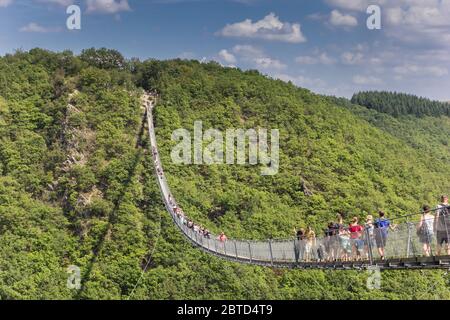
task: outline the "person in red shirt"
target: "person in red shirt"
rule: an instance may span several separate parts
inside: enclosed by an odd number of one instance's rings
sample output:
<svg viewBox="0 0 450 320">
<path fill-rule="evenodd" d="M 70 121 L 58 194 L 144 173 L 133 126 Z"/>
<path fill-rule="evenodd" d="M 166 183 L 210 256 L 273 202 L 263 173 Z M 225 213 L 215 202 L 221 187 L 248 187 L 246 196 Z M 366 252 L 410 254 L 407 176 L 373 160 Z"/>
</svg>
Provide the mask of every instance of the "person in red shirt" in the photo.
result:
<svg viewBox="0 0 450 320">
<path fill-rule="evenodd" d="M 360 258 L 361 260 L 361 252 L 363 251 L 364 247 L 364 242 L 362 239 L 364 228 L 360 225 L 358 223 L 359 219 L 356 217 L 354 217 L 351 222 L 349 226 L 350 237 L 352 245 L 352 249 L 354 257 L 359 260 Z"/>
</svg>

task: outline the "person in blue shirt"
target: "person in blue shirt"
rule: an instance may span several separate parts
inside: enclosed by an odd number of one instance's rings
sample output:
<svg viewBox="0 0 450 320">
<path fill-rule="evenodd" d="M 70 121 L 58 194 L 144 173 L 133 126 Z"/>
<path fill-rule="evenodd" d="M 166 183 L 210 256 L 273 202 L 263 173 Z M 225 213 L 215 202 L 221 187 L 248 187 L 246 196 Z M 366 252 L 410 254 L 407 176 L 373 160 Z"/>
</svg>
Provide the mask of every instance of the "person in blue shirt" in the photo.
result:
<svg viewBox="0 0 450 320">
<path fill-rule="evenodd" d="M 379 211 L 379 218 L 376 219 L 374 224 L 375 228 L 374 231 L 375 235 L 375 239 L 379 255 L 380 255 L 381 260 L 385 260 L 385 249 L 387 241 L 389 228 L 390 229 L 395 231 L 395 226 L 392 226 L 389 220 L 385 217 L 385 213 L 383 211 Z"/>
</svg>

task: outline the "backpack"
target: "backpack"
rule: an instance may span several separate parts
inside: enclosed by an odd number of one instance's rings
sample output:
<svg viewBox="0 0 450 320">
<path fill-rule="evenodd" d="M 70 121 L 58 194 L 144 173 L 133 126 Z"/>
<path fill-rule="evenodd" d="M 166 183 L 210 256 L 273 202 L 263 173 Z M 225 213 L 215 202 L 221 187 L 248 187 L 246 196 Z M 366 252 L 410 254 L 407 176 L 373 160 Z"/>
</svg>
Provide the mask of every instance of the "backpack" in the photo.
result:
<svg viewBox="0 0 450 320">
<path fill-rule="evenodd" d="M 387 219 L 377 219 L 375 222 L 375 227 L 378 228 L 382 228 L 387 229 L 389 227 L 390 223 L 391 222 Z"/>
<path fill-rule="evenodd" d="M 419 238 L 420 237 L 427 234 L 426 225 L 424 224 L 423 223 L 421 227 L 417 227 L 416 234 Z"/>
</svg>

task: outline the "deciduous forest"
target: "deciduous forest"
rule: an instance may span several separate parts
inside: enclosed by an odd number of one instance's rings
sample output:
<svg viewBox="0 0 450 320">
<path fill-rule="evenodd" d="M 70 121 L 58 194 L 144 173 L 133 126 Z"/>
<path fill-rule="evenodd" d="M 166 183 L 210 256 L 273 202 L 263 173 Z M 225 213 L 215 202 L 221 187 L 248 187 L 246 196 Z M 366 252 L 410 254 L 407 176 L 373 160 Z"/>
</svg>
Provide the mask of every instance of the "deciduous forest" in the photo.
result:
<svg viewBox="0 0 450 320">
<path fill-rule="evenodd" d="M 88 49 L 79 54 L 33 49 L 3 56 L 0 63 L 0 299 L 450 299 L 450 276 L 444 271 L 383 271 L 382 289 L 368 290 L 366 286 L 367 273 L 360 271 L 282 270 L 237 264 L 205 254 L 185 242 L 166 213 L 154 177 L 143 109 L 140 100 L 143 90 L 157 90 L 160 97 L 154 111 L 156 131 L 162 162 L 174 195 L 187 215 L 215 233 L 223 231 L 231 238 L 252 239 L 289 238 L 294 236 L 294 228 L 312 226 L 318 236 L 339 211 L 345 214 L 346 220 L 383 210 L 391 217 L 419 211 L 424 203 L 435 207 L 441 194 L 450 192 L 449 105 L 402 94 L 373 92 L 359 93 L 350 100 L 319 95 L 289 83 L 269 78 L 256 71 L 222 67 L 215 62 L 203 63 L 192 60 L 125 59 L 118 51 L 106 49 Z M 280 170 L 276 176 L 261 176 L 259 167 L 247 165 L 174 165 L 169 155 L 176 142 L 171 139 L 172 132 L 179 128 L 192 129 L 196 120 L 202 120 L 204 128 L 263 128 L 280 130 Z M 81 290 L 73 290 L 66 287 L 68 265 L 79 266 L 82 278 Z M 150 267 L 140 278 L 146 264 Z"/>
</svg>

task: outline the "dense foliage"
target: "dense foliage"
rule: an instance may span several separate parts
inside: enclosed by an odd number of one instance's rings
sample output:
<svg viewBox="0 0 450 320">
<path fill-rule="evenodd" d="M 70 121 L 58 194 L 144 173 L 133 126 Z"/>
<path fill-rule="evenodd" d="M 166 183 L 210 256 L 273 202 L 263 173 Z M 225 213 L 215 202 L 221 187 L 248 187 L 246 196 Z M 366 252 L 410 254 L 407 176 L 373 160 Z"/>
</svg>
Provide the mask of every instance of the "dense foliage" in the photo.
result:
<svg viewBox="0 0 450 320">
<path fill-rule="evenodd" d="M 143 88 L 159 90 L 161 98 L 155 111 L 158 141 L 163 163 L 175 196 L 189 215 L 215 232 L 223 230 L 231 237 L 260 239 L 292 236 L 292 228 L 311 224 L 320 235 L 324 225 L 340 211 L 359 216 L 383 207 L 392 216 L 417 210 L 423 202 L 434 204 L 437 195 L 449 190 L 450 151 L 446 139 L 450 130 L 449 118 L 393 117 L 343 101 L 322 97 L 289 84 L 269 79 L 256 72 L 221 67 L 214 63 L 202 64 L 195 61 L 126 61 L 117 51 L 89 49 L 77 57 L 70 52 L 56 53 L 36 49 L 0 57 L 0 299 L 126 299 L 137 285 L 132 297 L 139 299 L 353 299 L 398 298 L 413 299 L 450 299 L 449 277 L 439 271 L 401 271 L 383 273 L 382 290 L 366 290 L 366 273 L 353 271 L 289 271 L 234 264 L 202 253 L 185 242 L 164 210 L 153 175 L 142 109 L 139 100 Z M 261 176 L 258 166 L 193 165 L 185 166 L 171 164 L 172 130 L 180 128 L 192 129 L 194 120 L 202 120 L 205 128 L 280 128 L 280 172 L 274 176 Z M 82 274 L 82 290 L 67 289 L 68 265 L 80 266 Z M 305 183 L 313 195 L 302 192 Z M 142 270 L 148 263 L 148 268 L 141 279 Z"/>
<path fill-rule="evenodd" d="M 450 103 L 446 103 L 437 101 L 433 101 L 429 99 L 420 97 L 414 95 L 392 92 L 386 92 L 371 91 L 367 92 L 360 92 L 354 95 L 351 100 L 352 103 L 361 105 L 371 109 L 397 117 L 401 115 L 413 115 L 418 117 L 431 116 L 439 117 L 440 116 L 450 116 Z"/>
</svg>

